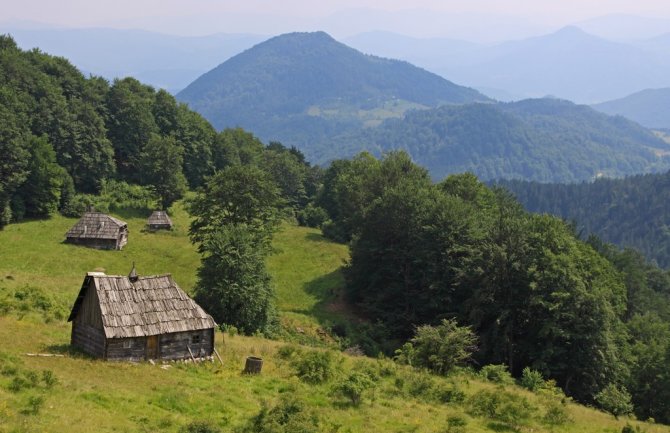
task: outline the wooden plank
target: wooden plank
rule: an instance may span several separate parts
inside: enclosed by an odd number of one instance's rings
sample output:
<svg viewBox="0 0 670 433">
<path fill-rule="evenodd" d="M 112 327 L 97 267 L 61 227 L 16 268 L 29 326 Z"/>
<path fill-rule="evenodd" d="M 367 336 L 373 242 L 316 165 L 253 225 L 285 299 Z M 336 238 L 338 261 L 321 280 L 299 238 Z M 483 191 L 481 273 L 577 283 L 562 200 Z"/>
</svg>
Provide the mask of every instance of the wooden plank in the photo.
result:
<svg viewBox="0 0 670 433">
<path fill-rule="evenodd" d="M 224 365 L 222 359 L 219 354 L 215 347 L 213 348 L 215 355 L 216 353 L 216 355 L 222 366 Z"/>
</svg>

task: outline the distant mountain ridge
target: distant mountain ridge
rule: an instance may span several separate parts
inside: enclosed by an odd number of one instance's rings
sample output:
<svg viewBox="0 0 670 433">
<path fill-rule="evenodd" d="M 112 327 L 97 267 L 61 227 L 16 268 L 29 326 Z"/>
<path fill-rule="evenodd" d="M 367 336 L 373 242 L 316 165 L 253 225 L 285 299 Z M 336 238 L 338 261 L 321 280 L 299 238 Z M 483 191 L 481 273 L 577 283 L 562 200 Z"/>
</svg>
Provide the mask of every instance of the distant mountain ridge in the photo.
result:
<svg viewBox="0 0 670 433">
<path fill-rule="evenodd" d="M 504 104 L 472 104 L 409 112 L 403 119 L 390 119 L 379 126 L 339 136 L 331 144 L 317 149 L 317 159 L 333 159 L 336 152 L 352 154 L 363 149 L 378 153 L 394 149 L 404 149 L 420 164 L 429 169 L 433 178 L 440 179 L 449 174 L 470 171 L 485 180 L 508 178 L 532 180 L 544 182 L 575 182 L 595 179 L 602 176 L 619 177 L 632 174 L 661 171 L 670 168 L 670 159 L 663 156 L 670 151 L 670 145 L 636 123 L 620 117 L 610 117 L 583 105 L 576 105 L 568 101 L 552 99 L 537 99 Z M 315 154 L 315 149 L 303 149 L 308 154 Z"/>
<path fill-rule="evenodd" d="M 246 34 L 228 34 L 222 33 L 199 37 L 191 37 L 171 35 L 139 30 L 127 30 L 104 28 L 66 29 L 20 29 L 0 26 L 0 33 L 10 33 L 20 47 L 27 50 L 36 47 L 47 53 L 67 58 L 80 69 L 109 79 L 131 76 L 155 87 L 174 92 L 181 90 L 205 71 L 215 67 L 218 63 L 267 38 L 267 36 Z"/>
<path fill-rule="evenodd" d="M 623 98 L 594 105 L 593 108 L 604 113 L 612 115 L 620 115 L 637 122 L 649 128 L 670 129 L 670 87 L 658 89 L 647 89 L 630 95 Z"/>
<path fill-rule="evenodd" d="M 304 130 L 319 129 L 324 122 L 334 122 L 346 127 L 358 127 L 378 123 L 386 117 L 398 116 L 408 109 L 491 100 L 475 90 L 457 85 L 439 76 L 405 62 L 366 55 L 335 40 L 324 32 L 294 33 L 278 36 L 255 46 L 232 58 L 200 77 L 177 95 L 178 99 L 187 103 L 206 117 L 217 128 L 240 126 L 253 131 L 264 139 L 277 139 L 277 132 L 287 124 L 301 125 Z"/>
</svg>

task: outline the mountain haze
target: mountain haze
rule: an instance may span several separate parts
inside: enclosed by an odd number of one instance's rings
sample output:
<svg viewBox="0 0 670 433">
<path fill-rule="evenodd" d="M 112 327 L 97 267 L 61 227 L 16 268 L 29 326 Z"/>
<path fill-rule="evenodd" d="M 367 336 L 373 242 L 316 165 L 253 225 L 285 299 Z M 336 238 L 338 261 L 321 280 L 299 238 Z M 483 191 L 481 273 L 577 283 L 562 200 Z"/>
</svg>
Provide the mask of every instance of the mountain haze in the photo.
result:
<svg viewBox="0 0 670 433">
<path fill-rule="evenodd" d="M 387 117 L 399 116 L 408 109 L 432 107 L 444 104 L 458 104 L 490 100 L 477 91 L 457 85 L 438 76 L 404 62 L 366 55 L 338 42 L 324 32 L 310 33 L 293 33 L 279 36 L 257 45 L 225 62 L 199 78 L 178 94 L 177 98 L 201 113 L 217 128 L 241 126 L 252 131 L 263 139 L 292 140 L 291 144 L 308 143 L 317 136 L 346 128 L 357 128 L 376 125 Z M 304 134 L 296 137 L 297 130 Z"/>
<path fill-rule="evenodd" d="M 80 69 L 110 79 L 132 76 L 155 87 L 174 92 L 181 90 L 204 72 L 214 67 L 222 61 L 267 38 L 261 35 L 221 33 L 197 37 L 178 36 L 139 30 L 126 30 L 106 28 L 66 29 L 16 29 L 9 26 L 0 26 L 0 33 L 9 32 L 20 47 L 27 50 L 38 47 L 42 51 L 67 58 Z"/>
<path fill-rule="evenodd" d="M 596 110 L 612 115 L 620 115 L 637 122 L 649 128 L 670 129 L 670 88 L 664 88 L 660 89 L 647 89 L 616 100 L 601 103 L 593 106 Z"/>
</svg>

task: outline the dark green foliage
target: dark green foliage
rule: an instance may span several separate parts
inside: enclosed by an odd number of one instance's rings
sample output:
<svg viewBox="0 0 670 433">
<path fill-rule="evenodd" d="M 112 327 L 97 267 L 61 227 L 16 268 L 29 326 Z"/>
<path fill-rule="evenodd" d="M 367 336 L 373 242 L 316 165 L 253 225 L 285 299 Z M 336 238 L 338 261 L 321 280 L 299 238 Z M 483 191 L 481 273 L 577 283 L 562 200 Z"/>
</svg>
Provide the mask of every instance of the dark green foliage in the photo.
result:
<svg viewBox="0 0 670 433">
<path fill-rule="evenodd" d="M 663 268 L 670 267 L 670 235 L 665 229 L 670 213 L 670 173 L 632 176 L 624 179 L 599 179 L 593 182 L 576 184 L 541 184 L 532 182 L 512 181 L 501 181 L 500 184 L 512 191 L 529 211 L 554 214 L 570 221 L 574 221 L 577 229 L 586 235 L 594 234 L 606 242 L 613 243 L 621 247 L 630 247 L 639 250 L 650 260 L 654 261 Z M 636 261 L 644 263 L 644 259 Z"/>
<path fill-rule="evenodd" d="M 469 360 L 476 347 L 477 338 L 470 328 L 458 326 L 455 320 L 444 319 L 441 324 L 435 326 L 425 325 L 418 327 L 408 346 L 403 346 L 403 354 L 407 359 L 408 363 L 416 367 L 425 368 L 437 374 L 447 375 L 454 367 L 463 364 Z"/>
<path fill-rule="evenodd" d="M 631 397 L 625 388 L 619 387 L 613 384 L 609 384 L 595 396 L 595 400 L 601 408 L 612 414 L 616 417 L 632 413 L 633 409 L 633 406 L 631 402 Z"/>
<path fill-rule="evenodd" d="M 172 137 L 163 138 L 154 133 L 140 154 L 138 163 L 141 173 L 139 180 L 141 184 L 150 186 L 157 196 L 162 209 L 166 209 L 183 196 L 186 190 L 186 178 L 182 172 L 183 158 L 183 150 Z"/>
<path fill-rule="evenodd" d="M 234 225 L 245 224 L 250 231 L 258 234 L 259 241 L 267 242 L 280 221 L 278 209 L 283 205 L 279 190 L 267 173 L 253 166 L 243 166 L 239 165 L 228 167 L 218 172 L 209 179 L 203 192 L 189 202 L 189 212 L 194 217 L 190 230 L 192 241 L 201 244 L 214 232 L 224 225 Z"/>
<path fill-rule="evenodd" d="M 275 323 L 275 314 L 273 305 L 274 293 L 265 265 L 265 258 L 267 254 L 267 246 L 265 240 L 260 240 L 256 231 L 244 224 L 225 224 L 215 230 L 209 231 L 200 248 L 204 255 L 201 266 L 198 271 L 198 280 L 194 290 L 196 301 L 210 313 L 216 322 L 234 326 L 245 334 L 252 334 L 257 331 L 269 333 Z"/>
<path fill-rule="evenodd" d="M 301 401 L 293 397 L 284 395 L 282 398 L 274 407 L 270 408 L 264 402 L 259 413 L 251 419 L 249 423 L 239 431 L 242 433 L 320 433 L 324 431 L 321 423 L 316 413 L 311 410 Z"/>
<path fill-rule="evenodd" d="M 297 354 L 292 360 L 292 364 L 296 371 L 299 378 L 307 383 L 318 384 L 326 382 L 333 378 L 335 373 L 336 367 L 334 358 L 330 351 L 317 351 L 316 350 Z"/>
<path fill-rule="evenodd" d="M 328 215 L 326 211 L 322 208 L 311 203 L 303 209 L 297 214 L 298 223 L 304 226 L 317 228 L 321 228 L 328 219 Z"/>
<path fill-rule="evenodd" d="M 57 211 L 61 197 L 61 190 L 63 179 L 66 174 L 63 168 L 56 163 L 56 155 L 51 145 L 47 142 L 46 137 L 32 137 L 29 143 L 30 160 L 28 166 L 29 174 L 23 184 L 17 189 L 12 209 L 16 218 L 20 219 L 24 217 L 47 217 Z"/>
<path fill-rule="evenodd" d="M 352 238 L 351 259 L 346 275 L 350 297 L 387 335 L 384 341 L 409 338 L 416 324 L 437 325 L 446 316 L 472 328 L 479 338 L 478 351 L 472 356 L 480 365 L 501 364 L 514 376 L 520 376 L 524 367 L 530 365 L 559 384 L 571 396 L 587 402 L 611 380 L 622 381 L 628 376 L 630 363 L 626 330 L 622 321 L 625 316 L 627 295 L 624 283 L 612 264 L 588 245 L 576 239 L 572 228 L 556 218 L 529 214 L 504 190 L 489 190 L 470 174 L 454 176 L 437 185 L 431 184 L 403 153 L 389 155 L 379 162 L 364 154 L 353 161 L 335 162 L 326 173 L 319 204 L 327 210 L 333 221 L 328 228 Z M 417 359 L 416 344 L 404 346 L 400 353 L 404 361 L 411 363 Z"/>
</svg>

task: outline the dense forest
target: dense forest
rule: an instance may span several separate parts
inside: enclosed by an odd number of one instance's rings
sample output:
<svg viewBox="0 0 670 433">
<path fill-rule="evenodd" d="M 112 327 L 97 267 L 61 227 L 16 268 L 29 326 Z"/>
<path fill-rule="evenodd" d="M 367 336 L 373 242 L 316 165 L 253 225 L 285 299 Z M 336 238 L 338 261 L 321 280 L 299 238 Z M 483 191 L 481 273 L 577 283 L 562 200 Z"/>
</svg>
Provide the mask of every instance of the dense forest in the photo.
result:
<svg viewBox="0 0 670 433">
<path fill-rule="evenodd" d="M 3 224 L 29 217 L 46 217 L 58 211 L 74 216 L 92 204 L 97 207 L 168 207 L 189 189 L 195 191 L 184 201 L 191 218 L 190 237 L 203 257 L 194 290 L 195 298 L 224 326 L 232 326 L 246 334 L 276 335 L 277 320 L 273 307 L 273 286 L 265 265 L 274 232 L 282 220 L 296 219 L 303 224 L 318 227 L 330 238 L 350 244 L 351 259 L 345 267 L 347 299 L 362 319 L 354 341 L 370 354 L 385 353 L 440 373 L 452 366 L 434 363 L 443 342 L 458 337 L 453 345 L 463 354 L 458 361 L 476 367 L 495 364 L 519 378 L 531 370 L 553 381 L 571 397 L 622 414 L 634 409 L 637 416 L 670 423 L 670 276 L 631 250 L 620 251 L 594 237 L 582 242 L 572 226 L 555 217 L 528 213 L 506 190 L 488 187 L 472 174 L 453 175 L 434 184 L 428 170 L 414 163 L 408 153 L 394 150 L 379 160 L 366 152 L 348 160 L 336 160 L 326 169 L 311 166 L 300 151 L 272 141 L 267 146 L 242 128 L 216 132 L 207 121 L 167 94 L 128 78 L 110 83 L 97 77 L 86 78 L 66 61 L 37 51 L 21 52 L 9 36 L 0 40 L 0 185 Z M 440 336 L 437 346 L 425 344 L 427 334 Z"/>
<path fill-rule="evenodd" d="M 593 182 L 576 184 L 543 184 L 534 182 L 514 181 L 497 181 L 500 185 L 510 190 L 529 211 L 554 214 L 574 223 L 577 230 L 585 235 L 594 234 L 606 241 L 622 247 L 634 248 L 640 251 L 650 260 L 665 268 L 670 267 L 670 236 L 667 225 L 670 217 L 670 173 L 631 176 L 623 179 L 599 179 Z"/>
<path fill-rule="evenodd" d="M 613 177 L 668 169 L 670 161 L 659 155 L 670 149 L 669 145 L 649 131 L 626 119 L 601 114 L 586 106 L 576 105 L 568 101 L 549 99 L 537 99 L 504 104 L 471 104 L 408 112 L 403 119 L 389 119 L 379 126 L 344 135 L 336 139 L 338 145 L 324 149 L 334 157 L 344 149 L 353 153 L 362 148 L 378 153 L 396 149 L 404 149 L 420 164 L 427 167 L 435 180 L 449 174 L 470 171 L 485 180 L 505 178 L 531 180 L 543 182 L 570 182 L 588 180 L 604 175 Z"/>
<path fill-rule="evenodd" d="M 416 325 L 439 325 L 445 318 L 472 328 L 478 337 L 478 347 L 473 356 L 476 365 L 503 364 L 517 377 L 527 367 L 555 380 L 570 395 L 583 402 L 600 402 L 603 390 L 618 390 L 619 395 L 630 395 L 638 416 L 670 423 L 670 368 L 670 276 L 630 250 L 620 251 L 592 237 L 587 243 L 579 239 L 570 225 L 555 217 L 528 213 L 505 189 L 487 187 L 471 174 L 453 175 L 434 185 L 425 169 L 414 164 L 405 152 L 392 152 L 379 161 L 368 154 L 333 162 L 324 177 L 324 186 L 318 201 L 331 218 L 324 226 L 324 234 L 337 239 L 350 240 L 351 260 L 346 269 L 349 296 L 371 321 L 370 334 L 376 336 L 377 350 L 393 350 L 414 334 Z"/>
<path fill-rule="evenodd" d="M 281 187 L 291 205 L 303 204 L 318 178 L 319 169 L 310 167 L 300 152 L 275 142 L 267 147 L 252 135 L 240 129 L 230 129 L 218 133 L 204 118 L 163 90 L 156 90 L 129 77 L 110 83 L 99 77 L 86 78 L 65 59 L 47 55 L 37 50 L 21 51 L 8 35 L 0 38 L 0 154 L 4 155 L 0 163 L 0 226 L 29 217 L 44 217 L 59 211 L 67 215 L 78 215 L 91 205 L 103 211 L 116 204 L 168 207 L 188 189 L 198 189 L 216 171 L 233 164 L 262 164 Z"/>
</svg>

